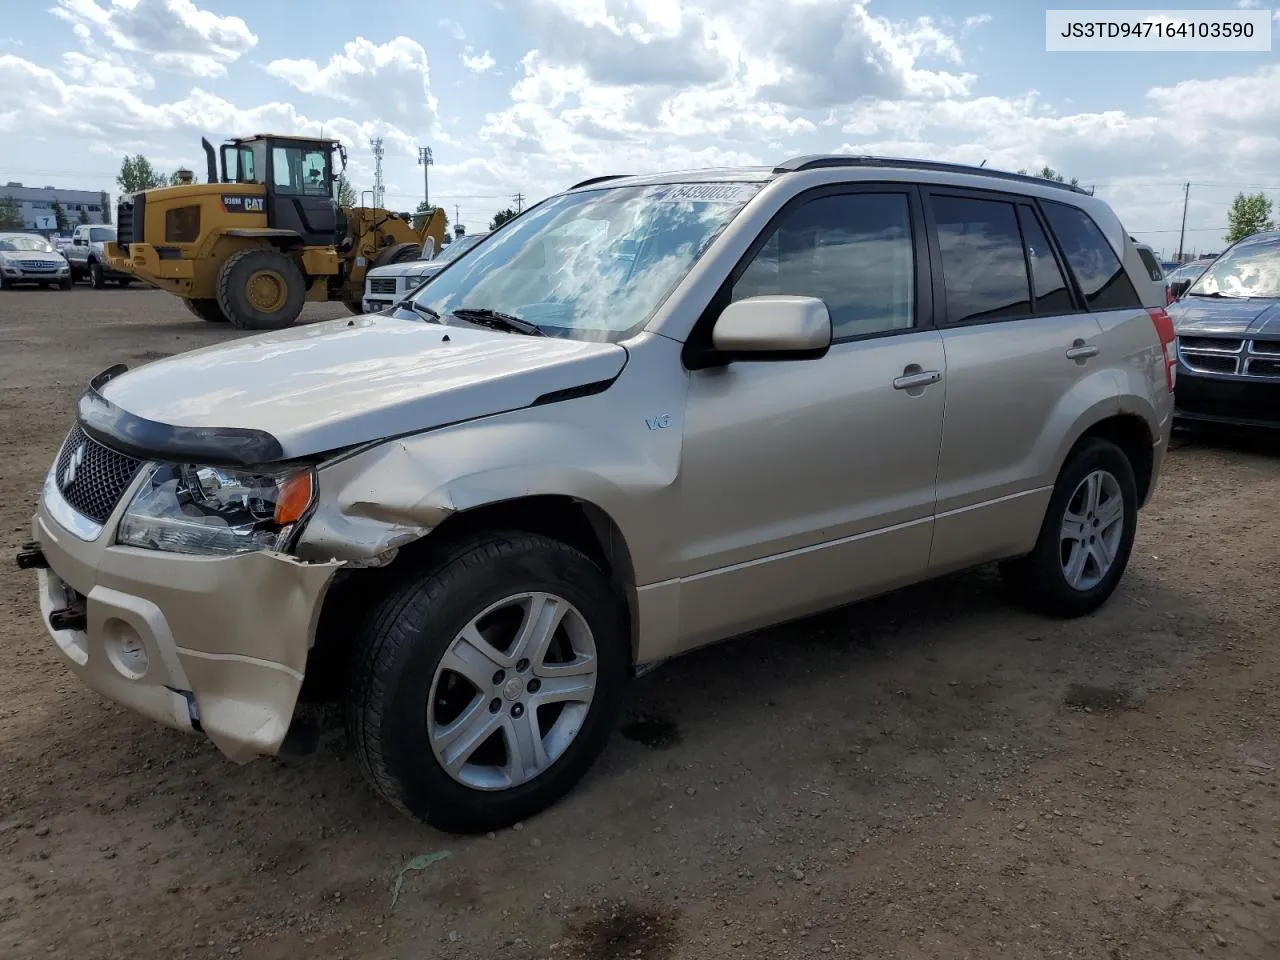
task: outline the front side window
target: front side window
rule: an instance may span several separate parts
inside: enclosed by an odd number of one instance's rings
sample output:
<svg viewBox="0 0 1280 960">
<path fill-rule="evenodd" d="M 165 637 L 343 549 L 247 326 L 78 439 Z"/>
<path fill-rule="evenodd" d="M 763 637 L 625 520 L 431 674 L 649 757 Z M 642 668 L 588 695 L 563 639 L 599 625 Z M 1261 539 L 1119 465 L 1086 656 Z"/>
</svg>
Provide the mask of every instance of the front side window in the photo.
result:
<svg viewBox="0 0 1280 960">
<path fill-rule="evenodd" d="M 260 141 L 254 143 L 240 146 L 237 151 L 236 161 L 235 181 L 241 183 L 264 183 L 266 160 L 266 145 Z"/>
<path fill-rule="evenodd" d="M 732 287 L 731 301 L 764 295 L 809 296 L 824 300 L 830 313 L 834 340 L 912 328 L 914 320 L 915 267 L 909 203 L 906 195 L 858 193 L 812 199 L 787 213 Z"/>
<path fill-rule="evenodd" d="M 1041 201 L 1051 228 L 1055 234 L 1089 308 L 1095 310 L 1105 310 L 1141 307 L 1141 302 L 1118 256 L 1092 218 L 1077 207 L 1050 201 Z"/>
<path fill-rule="evenodd" d="M 1204 272 L 1188 291 L 1190 296 L 1209 297 L 1229 297 L 1280 298 L 1280 237 L 1240 244 L 1221 257 Z"/>
<path fill-rule="evenodd" d="M 1031 312 L 1030 289 L 1026 261 L 1014 205 L 1008 202 L 936 195 L 932 201 L 943 271 L 947 318 L 950 323 L 974 322 L 1030 316 Z"/>
<path fill-rule="evenodd" d="M 276 194 L 328 196 L 326 169 L 328 160 L 324 153 L 316 149 L 292 146 L 286 147 L 276 146 L 272 152 L 272 180 Z"/>
<path fill-rule="evenodd" d="M 492 310 L 535 324 L 546 334 L 584 340 L 621 340 L 638 330 L 729 222 L 761 188 L 762 184 L 729 182 L 604 188 L 560 195 L 529 210 L 421 289 L 414 301 L 443 315 L 455 310 Z"/>
</svg>

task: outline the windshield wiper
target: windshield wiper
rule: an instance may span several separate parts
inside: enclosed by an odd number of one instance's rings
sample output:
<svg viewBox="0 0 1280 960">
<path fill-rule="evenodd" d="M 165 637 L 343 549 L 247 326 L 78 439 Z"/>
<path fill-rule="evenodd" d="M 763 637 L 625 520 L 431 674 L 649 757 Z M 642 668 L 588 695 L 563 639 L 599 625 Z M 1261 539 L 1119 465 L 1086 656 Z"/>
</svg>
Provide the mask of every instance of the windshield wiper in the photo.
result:
<svg viewBox="0 0 1280 960">
<path fill-rule="evenodd" d="M 394 303 L 392 309 L 408 309 L 413 311 L 424 317 L 431 322 L 437 323 L 441 322 L 440 314 L 433 309 L 417 302 L 411 298 L 406 298 Z"/>
<path fill-rule="evenodd" d="M 449 311 L 455 316 L 477 325 L 535 336 L 545 335 L 537 325 L 514 316 L 486 308 L 460 308 Z"/>
</svg>

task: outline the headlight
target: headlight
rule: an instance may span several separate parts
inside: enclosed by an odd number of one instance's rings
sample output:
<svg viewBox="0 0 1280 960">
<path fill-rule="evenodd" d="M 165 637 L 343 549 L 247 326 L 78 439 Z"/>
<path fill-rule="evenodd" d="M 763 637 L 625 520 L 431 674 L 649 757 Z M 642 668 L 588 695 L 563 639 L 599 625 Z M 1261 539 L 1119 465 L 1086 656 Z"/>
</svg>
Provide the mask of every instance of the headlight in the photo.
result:
<svg viewBox="0 0 1280 960">
<path fill-rule="evenodd" d="M 272 473 L 193 465 L 160 465 L 154 468 L 134 497 L 121 522 L 117 539 L 122 544 L 177 553 L 227 555 L 281 548 L 315 497 L 315 474 L 308 468 Z"/>
</svg>

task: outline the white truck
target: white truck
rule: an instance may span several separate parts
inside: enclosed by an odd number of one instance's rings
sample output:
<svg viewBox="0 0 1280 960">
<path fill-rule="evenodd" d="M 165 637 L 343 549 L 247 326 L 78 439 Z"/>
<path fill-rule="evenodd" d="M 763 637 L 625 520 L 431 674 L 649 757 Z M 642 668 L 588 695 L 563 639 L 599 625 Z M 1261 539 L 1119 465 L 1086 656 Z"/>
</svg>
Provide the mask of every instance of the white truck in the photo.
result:
<svg viewBox="0 0 1280 960">
<path fill-rule="evenodd" d="M 106 269 L 103 249 L 106 243 L 117 241 L 116 227 L 108 225 L 82 225 L 75 228 L 70 245 L 63 252 L 70 266 L 73 282 L 86 278 L 92 288 L 100 289 L 109 281 L 117 283 L 122 287 L 128 286 L 134 277 Z"/>
</svg>

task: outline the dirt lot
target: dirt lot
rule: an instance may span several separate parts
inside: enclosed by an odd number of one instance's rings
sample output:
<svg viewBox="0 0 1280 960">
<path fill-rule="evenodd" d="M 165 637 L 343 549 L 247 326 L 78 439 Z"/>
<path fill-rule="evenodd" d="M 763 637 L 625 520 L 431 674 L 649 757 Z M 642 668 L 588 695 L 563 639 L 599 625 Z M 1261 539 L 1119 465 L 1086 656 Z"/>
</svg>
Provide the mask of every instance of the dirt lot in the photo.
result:
<svg viewBox="0 0 1280 960">
<path fill-rule="evenodd" d="M 627 725 L 582 788 L 545 816 L 496 836 L 457 839 L 402 820 L 366 793 L 336 725 L 311 759 L 233 766 L 203 743 L 119 710 L 70 678 L 39 624 L 32 578 L 10 566 L 0 577 L 0 957 L 533 958 L 664 960 L 735 957 L 1138 958 L 1280 957 L 1280 605 L 1276 507 L 1280 500 L 1280 443 L 1263 437 L 1180 437 L 1120 592 L 1098 616 L 1068 625 L 1043 621 L 1008 606 L 987 569 L 705 650 L 639 681 Z M 0 528 L 7 560 L 25 538 L 37 489 L 88 377 L 116 361 L 137 364 L 235 335 L 190 318 L 176 300 L 156 291 L 0 294 Z M 446 852 L 450 856 L 401 873 L 418 856 Z"/>
</svg>

